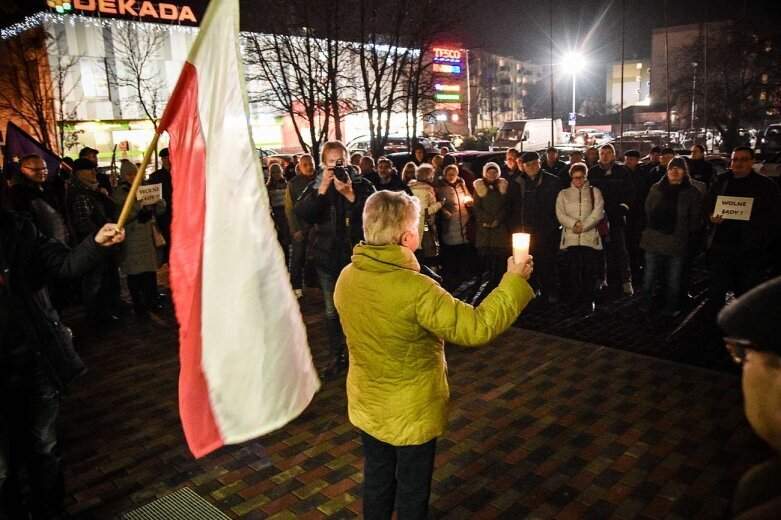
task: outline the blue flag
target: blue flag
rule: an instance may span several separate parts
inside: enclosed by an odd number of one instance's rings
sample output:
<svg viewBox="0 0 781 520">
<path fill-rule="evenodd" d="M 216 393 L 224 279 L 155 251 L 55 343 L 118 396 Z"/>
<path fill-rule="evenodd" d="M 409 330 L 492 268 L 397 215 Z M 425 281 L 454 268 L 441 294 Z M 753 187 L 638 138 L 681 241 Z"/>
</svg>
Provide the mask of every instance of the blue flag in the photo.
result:
<svg viewBox="0 0 781 520">
<path fill-rule="evenodd" d="M 61 162 L 61 158 L 45 147 L 36 140 L 13 123 L 9 121 L 7 125 L 6 133 L 3 168 L 7 179 L 10 179 L 13 175 L 19 171 L 19 161 L 24 155 L 35 153 L 41 156 L 48 168 L 48 179 L 53 178 L 57 173 Z"/>
</svg>

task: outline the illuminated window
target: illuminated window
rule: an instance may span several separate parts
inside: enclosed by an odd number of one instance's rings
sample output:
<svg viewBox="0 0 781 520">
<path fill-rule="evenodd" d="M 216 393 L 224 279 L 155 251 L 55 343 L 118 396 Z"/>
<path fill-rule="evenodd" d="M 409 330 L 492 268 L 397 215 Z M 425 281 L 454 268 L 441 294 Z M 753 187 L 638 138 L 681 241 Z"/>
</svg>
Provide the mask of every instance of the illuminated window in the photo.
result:
<svg viewBox="0 0 781 520">
<path fill-rule="evenodd" d="M 81 76 L 80 84 L 82 88 L 85 98 L 100 99 L 106 99 L 110 96 L 104 66 L 101 60 L 94 58 L 81 58 L 79 61 Z"/>
</svg>

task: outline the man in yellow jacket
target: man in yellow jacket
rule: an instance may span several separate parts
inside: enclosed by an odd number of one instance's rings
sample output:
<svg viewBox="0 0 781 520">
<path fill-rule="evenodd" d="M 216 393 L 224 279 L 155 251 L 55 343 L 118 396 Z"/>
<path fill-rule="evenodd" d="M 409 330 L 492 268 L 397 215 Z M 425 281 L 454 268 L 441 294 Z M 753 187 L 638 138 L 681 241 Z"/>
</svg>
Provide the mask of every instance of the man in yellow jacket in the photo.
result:
<svg viewBox="0 0 781 520">
<path fill-rule="evenodd" d="M 349 421 L 361 430 L 365 458 L 363 500 L 364 518 L 390 518 L 397 498 L 399 519 L 426 518 L 437 438 L 444 432 L 448 414 L 449 392 L 444 346 L 445 341 L 467 346 L 478 346 L 489 342 L 510 327 L 534 295 L 527 281 L 531 275 L 533 263 L 530 256 L 517 264 L 510 257 L 507 270 L 498 287 L 476 308 L 455 299 L 432 279 L 422 274 L 414 253 L 420 241 L 418 225 L 419 212 L 418 201 L 402 192 L 380 191 L 368 197 L 363 214 L 364 241 L 356 246 L 350 263 L 342 272 L 336 284 L 334 299 L 344 330 L 349 352 L 349 369 L 347 380 Z"/>
</svg>

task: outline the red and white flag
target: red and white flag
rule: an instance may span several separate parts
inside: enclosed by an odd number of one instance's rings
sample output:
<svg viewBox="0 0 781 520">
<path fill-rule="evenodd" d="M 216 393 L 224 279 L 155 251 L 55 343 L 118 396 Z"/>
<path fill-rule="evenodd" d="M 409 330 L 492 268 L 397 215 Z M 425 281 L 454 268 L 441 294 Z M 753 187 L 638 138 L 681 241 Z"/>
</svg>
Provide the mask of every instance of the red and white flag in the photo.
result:
<svg viewBox="0 0 781 520">
<path fill-rule="evenodd" d="M 179 384 L 180 414 L 188 445 L 195 456 L 199 458 L 224 445 L 242 442 L 278 429 L 299 415 L 309 404 L 320 383 L 315 372 L 300 311 L 290 285 L 282 251 L 278 244 L 260 164 L 251 135 L 239 39 L 239 0 L 212 0 L 161 122 L 159 130 L 169 132 L 173 185 L 173 213 L 170 261 L 172 290 L 179 327 L 181 371 Z"/>
</svg>

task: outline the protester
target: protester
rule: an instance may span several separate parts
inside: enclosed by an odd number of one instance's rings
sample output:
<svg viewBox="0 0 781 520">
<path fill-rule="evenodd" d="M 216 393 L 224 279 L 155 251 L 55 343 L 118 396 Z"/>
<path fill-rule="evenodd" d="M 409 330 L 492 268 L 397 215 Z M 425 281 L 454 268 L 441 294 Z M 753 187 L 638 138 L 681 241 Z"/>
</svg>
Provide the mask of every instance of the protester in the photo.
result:
<svg viewBox="0 0 781 520">
<path fill-rule="evenodd" d="M 64 204 L 54 183 L 48 181 L 48 170 L 45 162 L 38 154 L 30 154 L 22 157 L 19 162 L 19 167 L 10 180 L 8 193 L 9 209 L 31 219 L 36 226 L 43 234 L 66 244 L 71 244 L 70 234 L 65 223 Z M 49 291 L 54 307 L 60 312 L 73 302 L 73 280 L 55 279 L 49 283 Z"/>
<path fill-rule="evenodd" d="M 470 218 L 470 208 L 472 204 L 472 198 L 464 180 L 459 177 L 459 168 L 454 164 L 446 166 L 442 177 L 435 185 L 438 200 L 443 201 L 443 206 L 439 213 L 440 219 L 437 225 L 441 238 L 441 251 L 440 255 L 442 267 L 443 284 L 447 287 L 453 289 L 459 285 L 469 269 L 471 260 L 471 248 L 469 243 L 467 229 Z"/>
<path fill-rule="evenodd" d="M 139 200 L 134 200 L 125 225 L 126 239 L 119 249 L 119 264 L 127 279 L 127 284 L 131 297 L 135 314 L 141 318 L 147 317 L 150 310 L 160 310 L 156 273 L 158 266 L 157 253 L 152 230 L 155 214 L 164 212 L 166 205 L 163 199 L 144 207 Z M 118 218 L 135 178 L 139 173 L 138 168 L 127 159 L 122 159 L 120 167 L 120 181 L 112 194 L 117 210 L 116 218 Z"/>
<path fill-rule="evenodd" d="M 368 174 L 363 177 L 372 182 L 377 190 L 398 191 L 404 191 L 410 194 L 409 190 L 398 174 L 393 169 L 393 165 L 391 161 L 385 157 L 381 157 L 377 162 L 377 172 Z"/>
<path fill-rule="evenodd" d="M 346 368 L 347 364 L 342 328 L 333 298 L 336 280 L 343 267 L 349 263 L 352 247 L 363 239 L 362 224 L 363 207 L 368 196 L 376 190 L 369 181 L 353 173 L 352 169 L 335 171 L 338 160 L 343 162 L 342 168 L 347 169 L 348 153 L 344 144 L 338 141 L 328 141 L 323 146 L 321 154 L 321 166 L 315 180 L 309 184 L 295 205 L 295 211 L 300 219 L 316 226 L 310 247 L 322 291 L 325 306 L 326 328 L 332 359 L 330 365 L 321 373 L 324 378 L 333 377 Z"/>
<path fill-rule="evenodd" d="M 723 309 L 718 316 L 718 324 L 724 332 L 726 347 L 736 363 L 742 366 L 742 390 L 746 417 L 753 430 L 775 451 L 775 457 L 747 471 L 738 484 L 732 504 L 732 518 L 747 519 L 777 519 L 781 510 L 781 457 L 781 363 L 781 284 L 781 278 L 775 278 L 751 290 Z"/>
<path fill-rule="evenodd" d="M 445 156 L 439 155 L 434 155 L 431 160 L 431 164 L 434 169 L 435 174 L 435 178 L 441 177 L 442 173 L 442 163 Z"/>
<path fill-rule="evenodd" d="M 530 282 L 537 292 L 543 293 L 549 303 L 556 303 L 559 298 L 559 275 L 556 255 L 560 238 L 559 225 L 556 216 L 556 202 L 558 194 L 561 190 L 561 184 L 557 176 L 542 171 L 539 156 L 536 152 L 524 152 L 520 159 L 522 171 L 521 175 L 512 180 L 508 190 L 509 222 L 512 232 L 525 232 L 532 235 L 530 251 L 537 260 L 537 270 Z"/>
<path fill-rule="evenodd" d="M 645 252 L 645 263 L 646 269 L 645 282 L 641 299 L 640 310 L 646 313 L 652 309 L 655 287 L 664 280 L 665 304 L 662 311 L 663 316 L 673 317 L 679 313 L 679 301 L 682 285 L 681 280 L 685 259 L 689 251 L 689 241 L 691 236 L 699 230 L 701 221 L 701 193 L 689 182 L 686 159 L 678 157 L 668 162 L 665 178 L 651 187 L 646 203 L 647 225 L 643 233 L 640 245 Z"/>
<path fill-rule="evenodd" d="M 427 162 L 427 151 L 424 145 L 419 143 L 413 147 L 412 152 L 411 162 L 416 166 L 420 165 Z"/>
<path fill-rule="evenodd" d="M 173 189 L 171 173 L 171 162 L 168 148 L 165 148 L 160 151 L 159 155 L 161 162 L 161 168 L 151 173 L 148 180 L 148 184 L 161 184 L 162 190 L 162 197 L 165 202 L 165 209 L 162 214 L 156 215 L 155 219 L 161 233 L 165 239 L 166 245 L 162 247 L 162 262 L 167 264 L 169 256 L 171 241 L 171 236 L 170 232 L 173 212 Z"/>
<path fill-rule="evenodd" d="M 657 146 L 653 146 L 650 151 L 649 155 L 643 159 L 647 159 L 647 161 L 642 164 L 643 168 L 649 176 L 654 169 L 661 164 L 661 147 Z"/>
<path fill-rule="evenodd" d="M 593 146 L 589 146 L 585 151 L 584 161 L 590 169 L 597 165 L 599 161 L 599 150 Z"/>
<path fill-rule="evenodd" d="M 32 219 L 39 231 L 47 236 L 68 244 L 70 240 L 64 218 L 64 211 L 56 194 L 47 181 L 48 169 L 43 159 L 38 154 L 30 154 L 22 157 L 19 162 L 19 169 L 10 180 L 9 198 L 10 208 L 14 211 L 25 214 Z"/>
<path fill-rule="evenodd" d="M 567 164 L 559 159 L 559 152 L 557 148 L 551 146 L 547 148 L 545 155 L 545 160 L 541 163 L 542 170 L 555 176 L 558 177 L 563 187 L 568 186 L 570 179 Z"/>
<path fill-rule="evenodd" d="M 94 165 L 90 160 L 81 158 L 74 162 L 74 169 L 67 195 L 67 214 L 77 242 L 83 241 L 115 217 L 115 204 L 105 191 L 99 186 Z M 119 320 L 119 305 L 120 283 L 116 259 L 114 254 L 106 254 L 103 263 L 82 278 L 82 298 L 91 326 L 98 329 L 104 328 Z"/>
<path fill-rule="evenodd" d="M 570 186 L 559 192 L 556 201 L 556 214 L 558 221 L 562 226 L 560 249 L 566 252 L 570 272 L 571 290 L 571 300 L 574 306 L 590 313 L 595 309 L 596 299 L 596 283 L 600 275 L 600 267 L 603 261 L 602 257 L 603 243 L 596 226 L 604 216 L 604 201 L 600 190 L 591 186 L 588 181 L 588 169 L 584 163 L 576 163 L 569 166 Z"/>
<path fill-rule="evenodd" d="M 482 178 L 475 181 L 474 186 L 474 210 L 476 222 L 476 231 L 475 246 L 479 254 L 485 261 L 484 268 L 488 272 L 491 286 L 497 285 L 504 269 L 504 263 L 509 253 L 511 243 L 507 219 L 509 203 L 507 197 L 509 181 L 500 177 L 500 166 L 494 162 L 488 162 L 483 168 Z"/>
<path fill-rule="evenodd" d="M 416 173 L 417 167 L 414 162 L 410 161 L 411 162 L 406 163 L 402 171 L 401 177 L 402 181 L 405 185 L 409 185 L 409 182 L 416 178 Z"/>
<path fill-rule="evenodd" d="M 640 245 L 642 233 L 646 226 L 645 204 L 651 185 L 647 172 L 639 165 L 640 153 L 636 150 L 627 150 L 624 155 L 624 166 L 628 173 L 634 189 L 634 198 L 630 203 L 626 218 L 625 233 L 626 248 L 629 258 L 631 276 L 634 286 L 641 285 L 644 279 L 645 254 Z"/>
<path fill-rule="evenodd" d="M 98 158 L 99 150 L 89 147 L 83 147 L 79 153 L 79 158 L 88 160 L 94 165 L 94 169 L 98 167 Z M 98 183 L 99 187 L 106 191 L 106 194 L 110 196 L 113 189 L 111 178 L 106 175 L 96 174 L 96 180 Z"/>
<path fill-rule="evenodd" d="M 284 176 L 284 171 L 280 164 L 276 163 L 271 165 L 269 169 L 270 175 L 266 184 L 271 208 L 271 214 L 275 227 L 279 244 L 284 254 L 286 266 L 289 264 L 289 255 L 290 235 L 289 228 L 285 211 L 285 197 L 287 190 L 287 182 Z"/>
<path fill-rule="evenodd" d="M 297 298 L 303 297 L 304 273 L 307 268 L 306 259 L 311 229 L 311 225 L 299 217 L 295 210 L 295 205 L 307 187 L 314 180 L 315 171 L 314 158 L 309 154 L 305 154 L 300 157 L 296 176 L 288 182 L 284 198 L 285 213 L 292 244 L 289 267 L 292 287 Z"/>
<path fill-rule="evenodd" d="M 366 177 L 372 178 L 372 176 L 376 176 L 375 163 L 374 159 L 371 156 L 365 155 L 361 158 L 358 172 L 361 176 Z"/>
<path fill-rule="evenodd" d="M 666 169 L 668 164 L 676 155 L 675 150 L 669 147 L 661 148 L 661 154 L 659 158 L 659 162 L 649 173 L 649 181 L 652 185 L 658 182 L 666 176 Z"/>
<path fill-rule="evenodd" d="M 296 176 L 299 159 L 298 155 L 290 156 L 288 161 L 284 167 L 283 176 L 287 182 Z"/>
<path fill-rule="evenodd" d="M 628 251 L 626 247 L 625 230 L 626 216 L 635 197 L 634 188 L 629 172 L 622 166 L 615 162 L 615 151 L 612 145 L 606 144 L 599 149 L 599 160 L 597 164 L 589 169 L 588 176 L 590 183 L 601 191 L 604 199 L 605 209 L 610 228 L 610 239 L 606 246 L 607 281 L 612 286 L 620 286 L 625 295 L 634 295 Z"/>
<path fill-rule="evenodd" d="M 509 148 L 505 153 L 505 158 L 504 165 L 502 168 L 502 177 L 509 180 L 512 180 L 521 174 L 519 161 L 520 157 L 520 152 L 514 148 Z"/>
<path fill-rule="evenodd" d="M 507 260 L 507 271 L 498 287 L 476 308 L 455 299 L 429 277 L 422 275 L 413 254 L 420 240 L 418 222 L 420 211 L 416 199 L 403 193 L 380 191 L 367 199 L 363 219 L 366 242 L 355 246 L 351 262 L 339 276 L 334 297 L 347 337 L 350 359 L 347 381 L 348 412 L 351 423 L 360 430 L 364 454 L 363 511 L 365 519 L 391 518 L 396 503 L 399 519 L 427 518 L 437 438 L 444 433 L 447 420 L 449 395 L 444 342 L 475 346 L 489 342 L 509 327 L 532 298 L 532 292 L 527 282 L 532 270 L 532 259 L 522 259 L 518 265 L 511 258 Z"/>
<path fill-rule="evenodd" d="M 414 197 L 417 198 L 420 207 L 419 232 L 421 239 L 419 248 L 414 252 L 419 264 L 430 266 L 435 265 L 437 255 L 432 251 L 425 251 L 423 247 L 425 233 L 429 233 L 438 238 L 438 233 L 436 223 L 436 215 L 445 204 L 441 201 L 437 200 L 436 192 L 433 186 L 434 180 L 434 170 L 432 165 L 424 163 L 417 168 L 416 175 L 416 179 L 412 180 L 408 185 L 411 190 Z"/>
<path fill-rule="evenodd" d="M 709 306 L 713 313 L 723 306 L 726 293 L 731 290 L 737 297 L 759 284 L 768 265 L 768 255 L 771 246 L 781 232 L 781 200 L 778 187 L 772 180 L 753 171 L 754 151 L 749 147 L 739 146 L 731 154 L 731 168 L 717 178 L 710 190 L 706 202 L 706 213 L 709 217 L 711 227 L 707 238 L 710 273 Z M 752 207 L 748 220 L 725 219 L 716 209 L 719 196 L 752 198 Z"/>
<path fill-rule="evenodd" d="M 705 160 L 705 148 L 699 144 L 694 144 L 690 150 L 691 154 L 688 162 L 689 164 L 689 174 L 692 179 L 703 183 L 708 187 L 716 180 L 716 174 L 714 168 L 710 163 Z"/>
<path fill-rule="evenodd" d="M 84 273 L 102 261 L 105 253 L 100 246 L 108 247 L 124 240 L 124 232 L 116 233 L 114 224 L 106 224 L 84 239 L 76 249 L 70 250 L 61 242 L 41 234 L 32 223 L 9 212 L 0 211 L 0 295 L 0 518 L 62 518 L 64 493 L 62 462 L 56 427 L 60 395 L 74 379 L 84 372 L 85 368 L 74 349 L 70 332 L 60 321 L 57 313 L 50 305 L 45 283 L 54 277 L 73 277 Z M 24 465 L 31 497 L 27 505 L 23 503 L 22 469 Z"/>
</svg>

